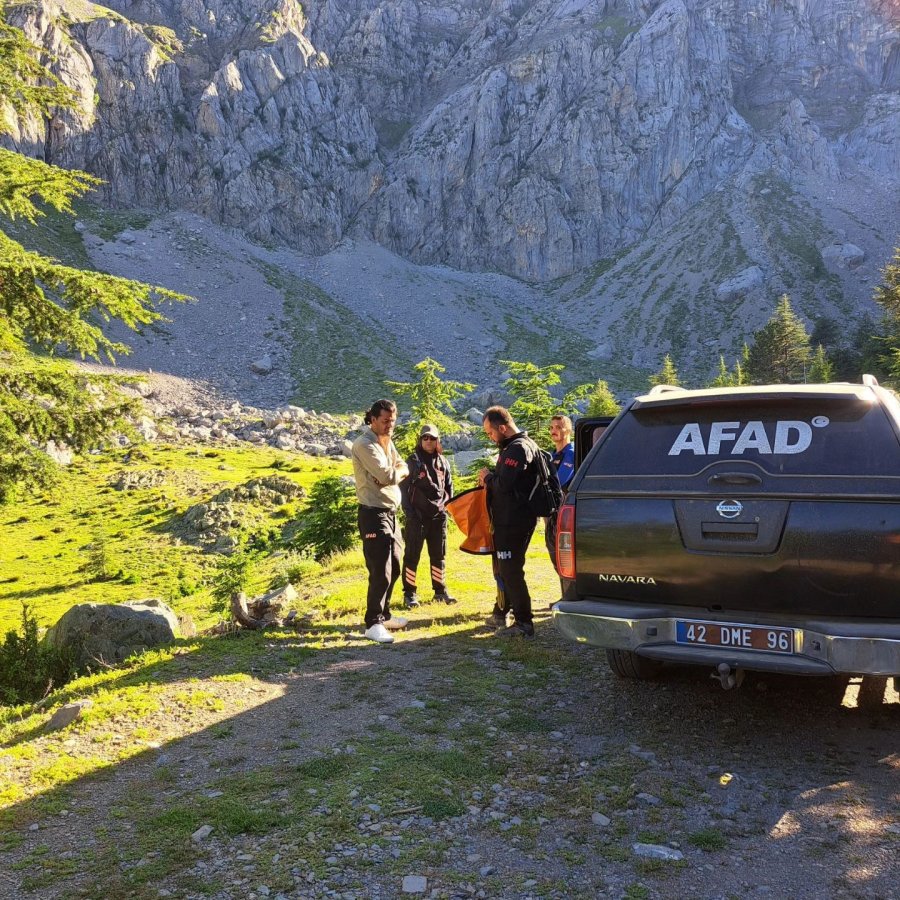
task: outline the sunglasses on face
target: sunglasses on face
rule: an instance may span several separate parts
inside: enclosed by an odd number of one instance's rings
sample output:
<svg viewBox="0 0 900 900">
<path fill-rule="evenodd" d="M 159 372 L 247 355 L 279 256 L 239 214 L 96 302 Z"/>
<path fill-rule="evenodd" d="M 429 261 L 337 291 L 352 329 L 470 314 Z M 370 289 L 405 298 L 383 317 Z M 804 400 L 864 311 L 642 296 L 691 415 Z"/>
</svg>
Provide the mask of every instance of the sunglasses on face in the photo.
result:
<svg viewBox="0 0 900 900">
<path fill-rule="evenodd" d="M 422 439 L 424 441 L 435 441 L 438 439 L 434 436 L 423 436 Z"/>
</svg>

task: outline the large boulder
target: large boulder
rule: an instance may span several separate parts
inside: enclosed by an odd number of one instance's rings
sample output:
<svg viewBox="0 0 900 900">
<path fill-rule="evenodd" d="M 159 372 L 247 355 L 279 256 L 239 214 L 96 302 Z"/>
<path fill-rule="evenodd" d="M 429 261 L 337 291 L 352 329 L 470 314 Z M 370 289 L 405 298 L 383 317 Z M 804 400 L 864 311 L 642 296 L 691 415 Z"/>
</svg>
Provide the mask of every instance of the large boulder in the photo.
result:
<svg viewBox="0 0 900 900">
<path fill-rule="evenodd" d="M 71 653 L 78 666 L 87 666 L 100 662 L 110 664 L 122 662 L 129 656 L 148 648 L 164 645 L 179 637 L 178 616 L 158 598 L 119 604 L 86 603 L 73 606 L 48 631 L 44 641 L 52 647 Z"/>
<path fill-rule="evenodd" d="M 840 269 L 854 269 L 860 266 L 865 260 L 866 256 L 865 251 L 854 244 L 848 242 L 844 243 L 834 243 L 824 248 L 821 252 L 822 257 L 829 269 L 833 271 Z"/>
<path fill-rule="evenodd" d="M 724 302 L 732 302 L 744 299 L 759 290 L 764 283 L 764 274 L 761 268 L 755 265 L 744 269 L 734 276 L 719 284 L 716 289 L 716 300 Z"/>
</svg>

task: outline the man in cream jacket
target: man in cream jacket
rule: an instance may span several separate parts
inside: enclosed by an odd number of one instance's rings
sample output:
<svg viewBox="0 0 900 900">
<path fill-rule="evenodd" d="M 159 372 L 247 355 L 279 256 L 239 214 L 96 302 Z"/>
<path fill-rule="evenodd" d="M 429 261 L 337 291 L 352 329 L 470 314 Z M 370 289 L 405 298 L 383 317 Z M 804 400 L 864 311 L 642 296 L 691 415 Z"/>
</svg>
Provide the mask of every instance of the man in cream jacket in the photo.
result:
<svg viewBox="0 0 900 900">
<path fill-rule="evenodd" d="M 390 615 L 390 599 L 393 588 L 400 574 L 403 547 L 397 517 L 401 501 L 399 483 L 409 472 L 392 441 L 397 414 L 396 404 L 389 400 L 377 400 L 366 413 L 365 420 L 367 427 L 353 443 L 352 458 L 358 504 L 358 522 L 368 574 L 367 606 L 365 615 L 366 637 L 380 643 L 393 643 L 391 631 L 406 627 L 407 619 Z"/>
</svg>

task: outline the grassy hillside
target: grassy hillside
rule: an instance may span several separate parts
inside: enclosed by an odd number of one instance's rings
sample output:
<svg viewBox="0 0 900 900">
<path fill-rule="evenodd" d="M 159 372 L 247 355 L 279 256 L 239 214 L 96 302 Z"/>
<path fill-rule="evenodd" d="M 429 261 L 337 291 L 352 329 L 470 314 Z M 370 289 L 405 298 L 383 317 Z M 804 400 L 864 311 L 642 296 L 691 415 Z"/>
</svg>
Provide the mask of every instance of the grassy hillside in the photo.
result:
<svg viewBox="0 0 900 900">
<path fill-rule="evenodd" d="M 276 473 L 290 478 L 306 488 L 324 474 L 349 472 L 349 463 L 318 460 L 273 450 L 252 447 L 224 448 L 147 445 L 139 449 L 111 452 L 81 459 L 66 470 L 56 490 L 50 495 L 23 500 L 0 510 L 0 634 L 19 622 L 22 601 L 31 603 L 40 624 L 50 625 L 72 604 L 91 601 L 113 602 L 157 596 L 173 603 L 180 613 L 190 614 L 200 626 L 212 623 L 208 578 L 214 568 L 216 557 L 181 539 L 180 518 L 189 507 L 208 499 L 224 488 Z M 251 514 L 244 526 L 244 533 L 287 527 L 302 505 L 302 500 L 281 509 Z M 118 491 L 113 485 L 123 472 L 157 473 L 162 480 L 154 487 Z M 92 546 L 101 543 L 106 549 L 111 579 L 94 580 L 88 570 Z M 273 559 L 260 569 L 260 588 L 274 574 L 279 562 Z"/>
</svg>

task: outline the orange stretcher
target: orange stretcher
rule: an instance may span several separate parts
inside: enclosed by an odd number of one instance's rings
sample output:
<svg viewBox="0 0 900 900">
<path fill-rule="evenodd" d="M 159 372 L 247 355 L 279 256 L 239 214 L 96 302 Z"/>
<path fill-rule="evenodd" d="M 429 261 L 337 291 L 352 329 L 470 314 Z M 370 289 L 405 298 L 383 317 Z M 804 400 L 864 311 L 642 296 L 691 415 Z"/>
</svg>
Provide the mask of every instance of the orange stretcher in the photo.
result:
<svg viewBox="0 0 900 900">
<path fill-rule="evenodd" d="M 465 552 L 476 555 L 487 555 L 493 553 L 494 548 L 491 522 L 487 504 L 487 491 L 482 487 L 475 487 L 453 497 L 446 505 L 446 509 L 465 538 L 459 548 Z"/>
</svg>

